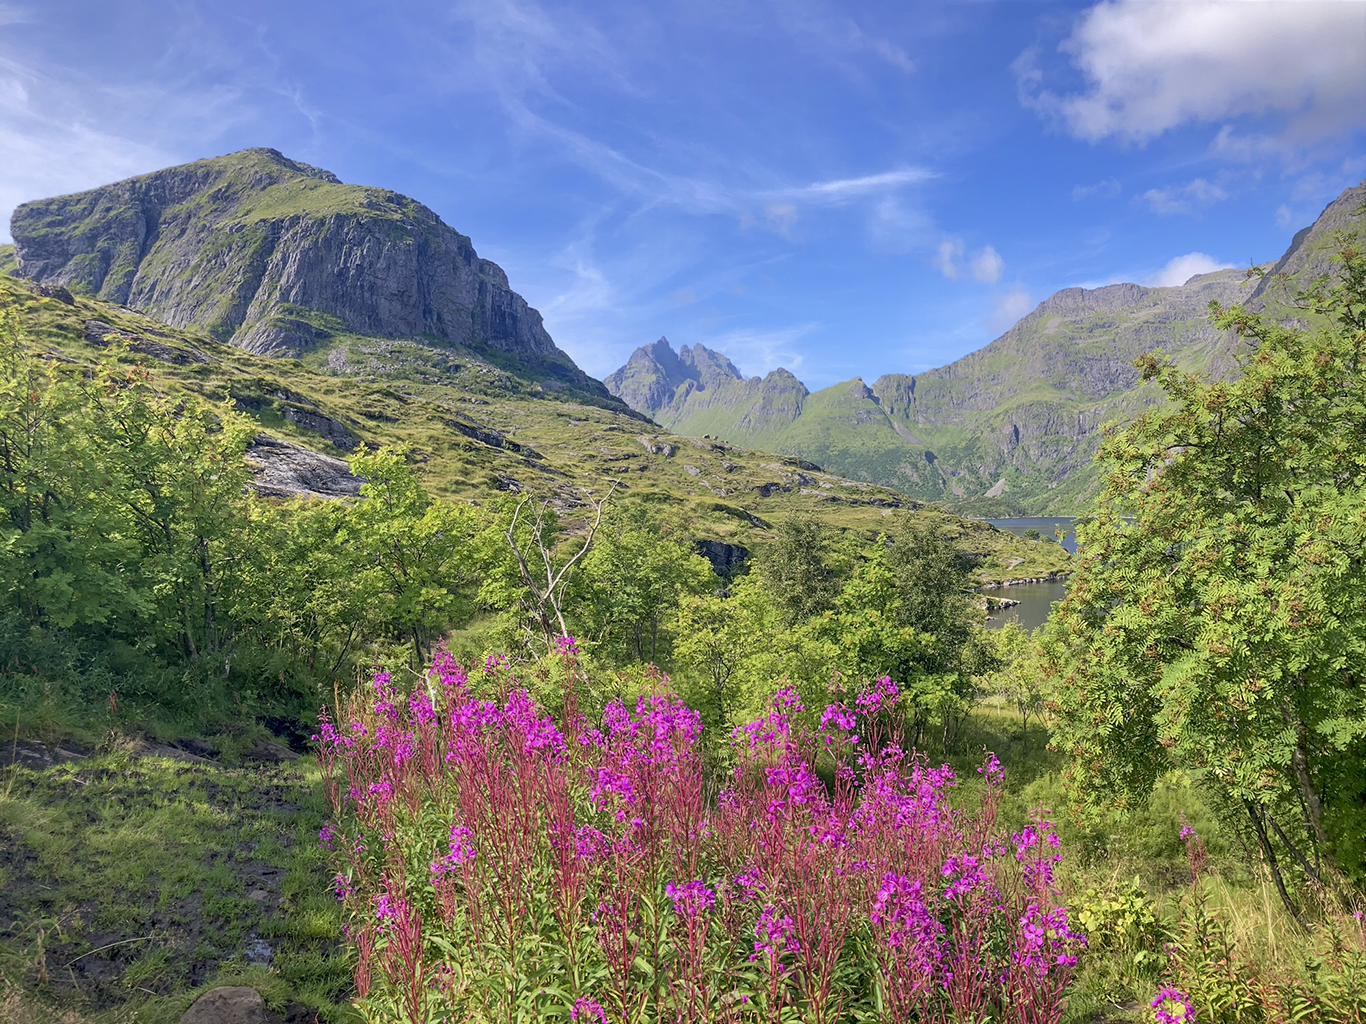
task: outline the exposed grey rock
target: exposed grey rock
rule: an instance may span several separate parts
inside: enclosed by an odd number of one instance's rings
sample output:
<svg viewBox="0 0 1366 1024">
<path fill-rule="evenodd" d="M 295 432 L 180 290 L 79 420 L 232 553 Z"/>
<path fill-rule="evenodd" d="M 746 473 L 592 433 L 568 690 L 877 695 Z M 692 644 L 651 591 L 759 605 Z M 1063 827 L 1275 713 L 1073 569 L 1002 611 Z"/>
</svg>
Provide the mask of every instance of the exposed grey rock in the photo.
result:
<svg viewBox="0 0 1366 1024">
<path fill-rule="evenodd" d="M 696 551 L 710 562 L 715 573 L 722 578 L 727 578 L 742 566 L 751 557 L 751 552 L 745 547 L 716 540 L 702 540 L 694 543 Z"/>
<path fill-rule="evenodd" d="M 70 291 L 63 287 L 38 283 L 34 287 L 35 292 L 41 296 L 53 299 L 67 305 L 74 306 L 75 300 Z"/>
<path fill-rule="evenodd" d="M 89 752 L 73 744 L 46 744 L 34 741 L 14 739 L 9 742 L 0 743 L 0 766 L 18 765 L 25 768 L 41 770 L 60 764 L 85 760 L 90 756 Z"/>
<path fill-rule="evenodd" d="M 258 762 L 276 764 L 297 760 L 299 756 L 296 752 L 280 744 L 266 740 L 260 740 L 244 755 L 244 759 Z"/>
<path fill-rule="evenodd" d="M 302 497 L 337 498 L 356 497 L 359 493 L 362 480 L 352 475 L 346 462 L 264 434 L 256 437 L 246 452 L 247 460 L 259 466 L 254 485 L 263 496 L 279 498 Z"/>
<path fill-rule="evenodd" d="M 268 1011 L 262 998 L 255 990 L 245 986 L 222 986 L 210 990 L 200 997 L 180 1018 L 179 1024 L 278 1024 L 279 1018 Z"/>
</svg>

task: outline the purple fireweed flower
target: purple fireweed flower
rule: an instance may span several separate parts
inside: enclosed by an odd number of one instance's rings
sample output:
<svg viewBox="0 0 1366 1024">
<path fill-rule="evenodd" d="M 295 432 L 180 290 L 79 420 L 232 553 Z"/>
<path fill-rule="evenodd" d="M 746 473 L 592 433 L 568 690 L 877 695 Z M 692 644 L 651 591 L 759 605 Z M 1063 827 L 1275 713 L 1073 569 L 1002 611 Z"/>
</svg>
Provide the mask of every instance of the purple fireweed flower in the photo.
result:
<svg viewBox="0 0 1366 1024">
<path fill-rule="evenodd" d="M 603 1007 L 591 998 L 579 997 L 575 1002 L 570 1014 L 571 1021 L 582 1021 L 588 1024 L 606 1024 L 607 1019 Z"/>
<path fill-rule="evenodd" d="M 427 724 L 435 721 L 436 716 L 429 696 L 425 688 L 419 687 L 410 696 L 409 705 L 410 717 L 414 723 Z"/>
<path fill-rule="evenodd" d="M 575 639 L 567 635 L 559 636 L 555 641 L 555 646 L 556 652 L 562 655 L 578 655 L 579 651 Z"/>
<path fill-rule="evenodd" d="M 472 842 L 474 834 L 467 827 L 456 825 L 450 829 L 447 854 L 430 864 L 430 870 L 434 879 L 441 875 L 457 870 L 462 866 L 475 860 L 477 852 Z"/>
<path fill-rule="evenodd" d="M 487 674 L 492 674 L 500 668 L 506 668 L 510 665 L 508 659 L 502 655 L 494 655 L 490 654 L 486 658 L 483 671 Z"/>
<path fill-rule="evenodd" d="M 319 831 L 319 845 L 328 850 L 333 850 L 332 843 L 337 834 L 335 829 L 329 825 L 324 825 Z"/>
<path fill-rule="evenodd" d="M 349 878 L 341 873 L 337 873 L 334 877 L 333 889 L 338 901 L 342 902 L 350 896 L 354 894 L 354 889 Z"/>
<path fill-rule="evenodd" d="M 871 923 L 880 928 L 888 948 L 896 952 L 928 977 L 939 960 L 944 929 L 924 900 L 920 881 L 888 872 L 883 878 L 869 914 Z"/>
<path fill-rule="evenodd" d="M 679 886 L 670 883 L 665 886 L 666 895 L 673 901 L 675 911 L 681 918 L 690 919 L 712 910 L 715 904 L 715 892 L 701 880 L 694 880 Z"/>
<path fill-rule="evenodd" d="M 787 952 L 799 953 L 801 948 L 795 934 L 795 923 L 791 917 L 784 914 L 780 915 L 776 907 L 769 905 L 763 908 L 755 927 L 756 942 L 750 960 L 754 961 L 766 956 L 775 961 Z"/>
<path fill-rule="evenodd" d="M 950 881 L 944 892 L 944 896 L 949 899 L 969 894 L 978 889 L 991 893 L 992 886 L 980 863 L 980 859 L 970 854 L 950 855 L 942 868 L 941 876 Z"/>
<path fill-rule="evenodd" d="M 840 731 L 851 732 L 855 727 L 855 720 L 854 713 L 842 705 L 838 704 L 830 704 L 825 708 L 820 721 L 820 729 L 825 732 L 832 723 Z"/>
<path fill-rule="evenodd" d="M 575 827 L 574 836 L 574 850 L 576 858 L 592 863 L 598 861 L 607 856 L 611 849 L 611 839 L 598 829 L 585 825 Z"/>
<path fill-rule="evenodd" d="M 401 900 L 391 901 L 389 894 L 385 892 L 381 892 L 374 898 L 375 914 L 381 929 L 387 928 L 400 911 Z"/>
<path fill-rule="evenodd" d="M 1067 908 L 1055 906 L 1045 912 L 1038 903 L 1030 903 L 1020 921 L 1020 939 L 1013 957 L 1016 963 L 1029 969 L 1042 979 L 1052 967 L 1072 967 L 1076 965 L 1078 949 L 1087 945 L 1086 937 L 1069 930 Z"/>
<path fill-rule="evenodd" d="M 740 900 L 754 900 L 764 891 L 765 886 L 757 870 L 750 868 L 735 876 L 733 880 L 733 886 Z"/>
<path fill-rule="evenodd" d="M 891 708 L 899 694 L 898 686 L 889 678 L 884 676 L 877 680 L 870 689 L 856 697 L 855 704 L 858 710 L 865 715 L 872 715 L 882 710 Z"/>
<path fill-rule="evenodd" d="M 1004 770 L 997 756 L 989 751 L 982 767 L 977 768 L 977 773 L 982 776 L 984 781 L 993 786 L 999 786 L 1003 784 L 1004 778 Z"/>
<path fill-rule="evenodd" d="M 521 736 L 526 750 L 545 750 L 554 755 L 563 755 L 566 751 L 565 741 L 551 717 L 540 715 L 538 706 L 525 689 L 518 688 L 509 693 L 503 711 L 503 721 Z"/>
<path fill-rule="evenodd" d="M 1159 992 L 1150 1005 L 1153 1010 L 1156 1024 L 1196 1024 L 1196 1018 L 1187 994 L 1173 987 L 1166 986 Z"/>
<path fill-rule="evenodd" d="M 1035 823 L 1027 824 L 1023 830 L 1012 834 L 1012 838 L 1015 848 L 1015 857 L 1023 866 L 1023 873 L 1026 884 L 1032 889 L 1051 888 L 1053 883 L 1053 865 L 1062 859 L 1061 853 L 1051 853 L 1047 850 L 1058 850 L 1060 843 L 1051 822 L 1040 819 Z"/>
</svg>

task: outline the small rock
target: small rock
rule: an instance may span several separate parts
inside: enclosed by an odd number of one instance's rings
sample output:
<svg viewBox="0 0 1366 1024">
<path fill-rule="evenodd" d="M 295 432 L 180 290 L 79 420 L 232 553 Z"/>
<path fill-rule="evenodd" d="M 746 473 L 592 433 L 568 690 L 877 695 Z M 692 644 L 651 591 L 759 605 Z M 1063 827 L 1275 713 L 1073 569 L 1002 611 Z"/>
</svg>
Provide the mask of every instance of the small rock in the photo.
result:
<svg viewBox="0 0 1366 1024">
<path fill-rule="evenodd" d="M 298 759 L 299 755 L 283 745 L 266 740 L 259 740 L 245 756 L 247 760 L 269 763 L 284 763 Z"/>
<path fill-rule="evenodd" d="M 272 1024 L 277 1018 L 268 1012 L 261 996 L 253 989 L 243 986 L 225 986 L 212 989 L 199 998 L 180 1018 L 179 1024 Z"/>
<path fill-rule="evenodd" d="M 71 293 L 64 287 L 51 285 L 36 284 L 33 289 L 41 296 L 53 299 L 67 305 L 75 305 L 75 300 Z"/>
</svg>

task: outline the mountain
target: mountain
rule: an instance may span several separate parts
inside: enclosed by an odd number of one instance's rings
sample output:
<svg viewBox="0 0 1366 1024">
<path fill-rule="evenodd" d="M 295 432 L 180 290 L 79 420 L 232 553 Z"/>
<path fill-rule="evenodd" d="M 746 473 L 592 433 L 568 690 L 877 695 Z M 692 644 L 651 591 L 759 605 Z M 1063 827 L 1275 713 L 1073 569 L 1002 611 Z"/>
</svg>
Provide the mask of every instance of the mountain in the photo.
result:
<svg viewBox="0 0 1366 1024">
<path fill-rule="evenodd" d="M 428 373 L 498 378 L 501 371 L 543 389 L 614 407 L 618 402 L 553 343 L 537 311 L 512 289 L 502 268 L 478 256 L 470 241 L 418 202 L 388 190 L 344 184 L 332 173 L 297 162 L 271 149 L 254 149 L 159 171 L 78 194 L 22 204 L 11 218 L 16 273 L 31 280 L 140 310 L 170 326 L 198 328 L 216 340 L 259 354 L 300 358 L 336 372 L 382 375 Z"/>
<path fill-rule="evenodd" d="M 868 385 L 859 377 L 813 393 L 785 369 L 745 380 L 725 356 L 697 345 L 674 352 L 665 339 L 640 349 L 604 383 L 628 405 L 680 434 L 713 437 L 795 456 L 851 478 L 885 485 L 911 496 L 981 512 L 1063 514 L 1078 512 L 1099 483 L 1093 460 L 1106 421 L 1128 421 L 1160 397 L 1154 387 L 1141 385 L 1133 360 L 1158 348 L 1184 368 L 1220 378 L 1235 373 L 1241 344 L 1233 334 L 1215 330 L 1208 322 L 1209 303 L 1243 303 L 1282 318 L 1301 318 L 1290 296 L 1328 268 L 1335 232 L 1366 234 L 1366 184 L 1344 191 L 1311 226 L 1298 233 L 1284 256 L 1257 279 L 1235 269 L 1196 276 L 1177 288 L 1116 284 L 1094 289 L 1070 288 L 1051 296 L 990 345 L 941 368 L 914 375 L 889 373 Z"/>
</svg>

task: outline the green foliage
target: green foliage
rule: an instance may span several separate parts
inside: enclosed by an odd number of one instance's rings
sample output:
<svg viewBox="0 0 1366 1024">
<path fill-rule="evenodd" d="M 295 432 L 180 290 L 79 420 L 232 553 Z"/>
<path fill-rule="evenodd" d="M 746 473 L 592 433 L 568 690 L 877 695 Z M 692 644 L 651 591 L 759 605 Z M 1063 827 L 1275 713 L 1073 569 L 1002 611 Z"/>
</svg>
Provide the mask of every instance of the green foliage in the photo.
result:
<svg viewBox="0 0 1366 1024">
<path fill-rule="evenodd" d="M 673 621 L 680 601 L 709 592 L 719 584 L 707 560 L 696 554 L 679 525 L 660 512 L 637 503 L 619 505 L 609 510 L 575 578 L 568 616 L 574 636 L 593 643 L 597 654 L 621 663 L 644 662 L 659 664 L 671 662 L 670 653 L 678 627 Z"/>
<path fill-rule="evenodd" d="M 242 416 L 200 403 L 178 403 L 155 391 L 146 373 L 104 363 L 90 379 L 38 359 L 22 337 L 16 316 L 6 316 L 0 382 L 0 497 L 6 514 L 0 528 L 0 595 L 33 621 L 63 628 L 111 623 L 118 632 L 145 630 L 156 642 L 184 650 L 191 658 L 221 647 L 219 609 L 225 592 L 232 588 L 243 492 L 249 477 L 242 455 L 252 431 Z"/>
<path fill-rule="evenodd" d="M 980 683 L 981 689 L 1003 700 L 1019 714 L 1022 739 L 1027 737 L 1030 717 L 1040 718 L 1043 713 L 1047 688 L 1038 664 L 1031 634 L 1014 622 L 1007 622 L 1002 628 L 986 635 L 985 642 L 991 646 L 996 666 L 983 676 Z"/>
<path fill-rule="evenodd" d="M 829 610 L 839 589 L 840 579 L 837 570 L 831 566 L 831 532 L 810 515 L 793 517 L 777 525 L 773 538 L 763 550 L 757 561 L 756 569 L 768 594 L 780 610 L 787 625 L 804 622 Z"/>
<path fill-rule="evenodd" d="M 1150 356 L 1141 363 L 1145 378 L 1157 383 L 1171 402 L 1107 439 L 1101 453 L 1107 473 L 1105 490 L 1078 535 L 1083 553 L 1067 593 L 1045 632 L 1056 714 L 1055 741 L 1069 754 L 1076 795 L 1093 810 L 1142 802 L 1160 774 L 1173 765 L 1193 770 L 1211 788 L 1230 825 L 1239 817 L 1279 882 L 1289 865 L 1318 882 L 1335 885 L 1335 865 L 1361 880 L 1364 786 L 1359 766 L 1366 760 L 1366 594 L 1360 586 L 1366 542 L 1366 388 L 1362 310 L 1366 265 L 1358 248 L 1343 247 L 1338 282 L 1307 297 L 1337 318 L 1336 326 L 1309 333 L 1264 320 L 1238 307 L 1215 313 L 1215 323 L 1255 342 L 1237 381 L 1209 383 Z"/>
<path fill-rule="evenodd" d="M 980 615 L 966 597 L 970 569 L 964 556 L 933 525 L 905 515 L 898 521 L 893 543 L 880 543 L 873 557 L 857 567 L 836 600 L 835 610 L 816 627 L 819 633 L 839 649 L 841 669 L 848 675 L 862 679 L 889 676 L 907 696 L 913 729 L 911 740 L 919 745 L 932 720 L 938 723 L 942 750 L 949 750 L 978 696 L 974 677 L 993 665 L 990 649 L 980 637 Z"/>
</svg>

